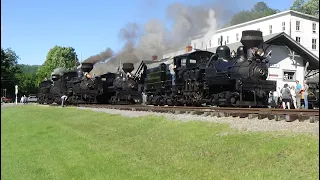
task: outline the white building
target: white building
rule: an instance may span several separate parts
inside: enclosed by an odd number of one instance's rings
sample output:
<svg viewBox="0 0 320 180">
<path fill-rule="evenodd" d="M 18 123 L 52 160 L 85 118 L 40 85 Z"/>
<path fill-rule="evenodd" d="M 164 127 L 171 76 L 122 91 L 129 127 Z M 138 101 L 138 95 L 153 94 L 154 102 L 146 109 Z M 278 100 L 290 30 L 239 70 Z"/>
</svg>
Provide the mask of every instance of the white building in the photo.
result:
<svg viewBox="0 0 320 180">
<path fill-rule="evenodd" d="M 318 71 L 319 67 L 319 18 L 294 11 L 289 10 L 276 14 L 251 21 L 218 30 L 214 35 L 205 42 L 202 35 L 192 38 L 190 44 L 193 48 L 193 50 L 200 49 L 215 52 L 216 47 L 220 45 L 220 38 L 223 37 L 223 42 L 229 46 L 231 50 L 235 50 L 243 44 L 240 43 L 242 30 L 259 30 L 263 32 L 265 42 L 264 47 L 267 51 L 272 50 L 272 58 L 270 59 L 269 78 L 271 80 L 277 80 L 277 86 L 282 88 L 285 83 L 291 85 L 295 84 L 295 80 L 299 80 L 301 82 L 308 76 Z M 186 52 L 185 48 L 182 48 L 177 51 L 172 51 L 166 52 L 163 56 L 163 58 L 169 58 Z M 305 69 L 308 62 L 309 64 L 306 71 Z"/>
<path fill-rule="evenodd" d="M 319 18 L 309 15 L 294 11 L 289 10 L 276 14 L 236 25 L 218 30 L 212 37 L 205 42 L 204 41 L 201 36 L 195 37 L 191 39 L 191 46 L 197 49 L 204 49 L 219 46 L 220 42 L 220 37 L 223 36 L 223 43 L 229 44 L 239 42 L 241 38 L 241 32 L 245 30 L 258 30 L 262 31 L 263 35 L 267 35 L 284 32 L 294 39 L 307 49 L 319 57 Z"/>
</svg>

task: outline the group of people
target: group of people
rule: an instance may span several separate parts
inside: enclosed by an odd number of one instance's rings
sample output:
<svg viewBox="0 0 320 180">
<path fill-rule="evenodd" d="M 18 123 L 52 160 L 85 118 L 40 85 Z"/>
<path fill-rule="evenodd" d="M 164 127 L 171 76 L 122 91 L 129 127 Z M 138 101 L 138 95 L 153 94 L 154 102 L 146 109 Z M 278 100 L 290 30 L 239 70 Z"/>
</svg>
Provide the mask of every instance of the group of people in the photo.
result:
<svg viewBox="0 0 320 180">
<path fill-rule="evenodd" d="M 27 97 L 24 95 L 23 95 L 20 100 L 20 103 L 26 104 L 27 102 Z"/>
<path fill-rule="evenodd" d="M 282 103 L 281 104 L 283 109 L 290 109 L 291 102 L 292 102 L 295 109 L 301 109 L 301 98 L 305 99 L 304 100 L 304 108 L 307 109 L 308 109 L 308 93 L 309 87 L 306 80 L 303 82 L 303 86 L 300 84 L 298 80 L 296 82 L 296 86 L 293 86 L 293 84 L 290 88 L 288 84 L 285 84 L 283 88 L 280 91 L 280 98 Z M 302 96 L 303 94 L 303 98 Z"/>
</svg>

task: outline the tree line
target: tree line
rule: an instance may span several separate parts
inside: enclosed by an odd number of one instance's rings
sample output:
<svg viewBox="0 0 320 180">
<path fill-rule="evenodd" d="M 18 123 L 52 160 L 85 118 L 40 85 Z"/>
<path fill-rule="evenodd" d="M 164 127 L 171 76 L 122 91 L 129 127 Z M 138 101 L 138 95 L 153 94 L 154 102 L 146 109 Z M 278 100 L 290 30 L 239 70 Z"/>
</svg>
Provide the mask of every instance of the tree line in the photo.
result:
<svg viewBox="0 0 320 180">
<path fill-rule="evenodd" d="M 80 64 L 79 63 L 74 47 L 66 47 L 56 46 L 49 50 L 49 51 L 45 61 L 41 66 L 36 65 L 32 65 L 18 64 L 19 57 L 14 50 L 10 48 L 4 49 L 1 46 L 1 93 L 2 97 L 6 96 L 15 99 L 15 85 L 19 85 L 18 97 L 25 95 L 33 94 L 37 94 L 39 85 L 40 82 L 47 78 L 49 79 L 53 70 L 58 67 L 64 67 L 67 69 L 73 69 Z"/>
<path fill-rule="evenodd" d="M 2 91 L 1 94 L 4 95 L 3 89 L 6 89 L 6 97 L 14 97 L 14 86 L 17 85 L 19 86 L 19 96 L 24 95 L 33 94 L 37 93 L 39 84 L 42 81 L 46 78 L 50 78 L 51 73 L 54 69 L 59 67 L 63 67 L 67 69 L 72 69 L 79 65 L 79 61 L 76 54 L 75 49 L 71 47 L 66 47 L 56 46 L 49 50 L 45 62 L 41 66 L 33 65 L 28 65 L 18 64 L 19 56 L 11 48 L 3 49 L 1 46 L 1 87 Z M 264 2 L 258 2 L 249 10 L 239 12 L 234 15 L 229 22 L 224 26 L 226 27 L 242 23 L 267 16 L 280 12 L 280 10 L 271 8 Z M 310 0 L 306 1 L 302 0 L 295 0 L 290 8 L 292 10 L 315 16 L 319 16 L 318 14 L 319 4 L 319 0 Z"/>
<path fill-rule="evenodd" d="M 235 25 L 239 24 L 264 17 L 275 14 L 280 12 L 280 10 L 271 8 L 264 2 L 259 2 L 254 5 L 252 9 L 238 12 L 231 18 L 230 22 L 225 25 L 224 27 L 232 26 Z M 320 17 L 319 16 L 319 0 L 307 0 L 309 1 L 301 0 L 295 0 L 292 5 L 289 9 L 292 10 L 311 15 Z"/>
</svg>

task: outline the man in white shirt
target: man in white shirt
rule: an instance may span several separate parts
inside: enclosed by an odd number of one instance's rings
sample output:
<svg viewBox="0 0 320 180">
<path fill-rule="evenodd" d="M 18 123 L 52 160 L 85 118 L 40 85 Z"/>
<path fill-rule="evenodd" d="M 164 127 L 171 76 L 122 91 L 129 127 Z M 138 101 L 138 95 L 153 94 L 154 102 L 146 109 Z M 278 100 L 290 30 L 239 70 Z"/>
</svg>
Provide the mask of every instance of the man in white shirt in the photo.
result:
<svg viewBox="0 0 320 180">
<path fill-rule="evenodd" d="M 172 78 L 172 86 L 174 86 L 175 82 L 175 71 L 173 70 L 177 67 L 174 65 L 173 59 L 169 66 L 169 70 Z"/>
</svg>

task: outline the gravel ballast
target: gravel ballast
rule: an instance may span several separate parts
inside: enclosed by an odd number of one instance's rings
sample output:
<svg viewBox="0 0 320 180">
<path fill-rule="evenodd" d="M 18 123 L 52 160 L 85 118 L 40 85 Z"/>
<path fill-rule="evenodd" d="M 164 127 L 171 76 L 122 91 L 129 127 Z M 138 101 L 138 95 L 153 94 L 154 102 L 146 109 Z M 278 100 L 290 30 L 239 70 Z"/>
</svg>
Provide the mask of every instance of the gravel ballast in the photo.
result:
<svg viewBox="0 0 320 180">
<path fill-rule="evenodd" d="M 319 122 L 313 123 L 306 121 L 302 122 L 296 121 L 291 122 L 279 121 L 265 119 L 261 119 L 254 118 L 254 119 L 231 117 L 216 117 L 200 115 L 182 114 L 160 113 L 155 112 L 135 111 L 121 110 L 102 108 L 96 108 L 78 107 L 78 109 L 91 110 L 99 112 L 104 112 L 110 114 L 117 114 L 128 117 L 136 117 L 152 115 L 157 116 L 162 116 L 169 120 L 190 121 L 205 121 L 217 123 L 227 123 L 232 129 L 251 131 L 255 132 L 260 131 L 264 132 L 279 131 L 287 131 L 295 133 L 310 133 L 315 135 L 319 135 Z"/>
</svg>

